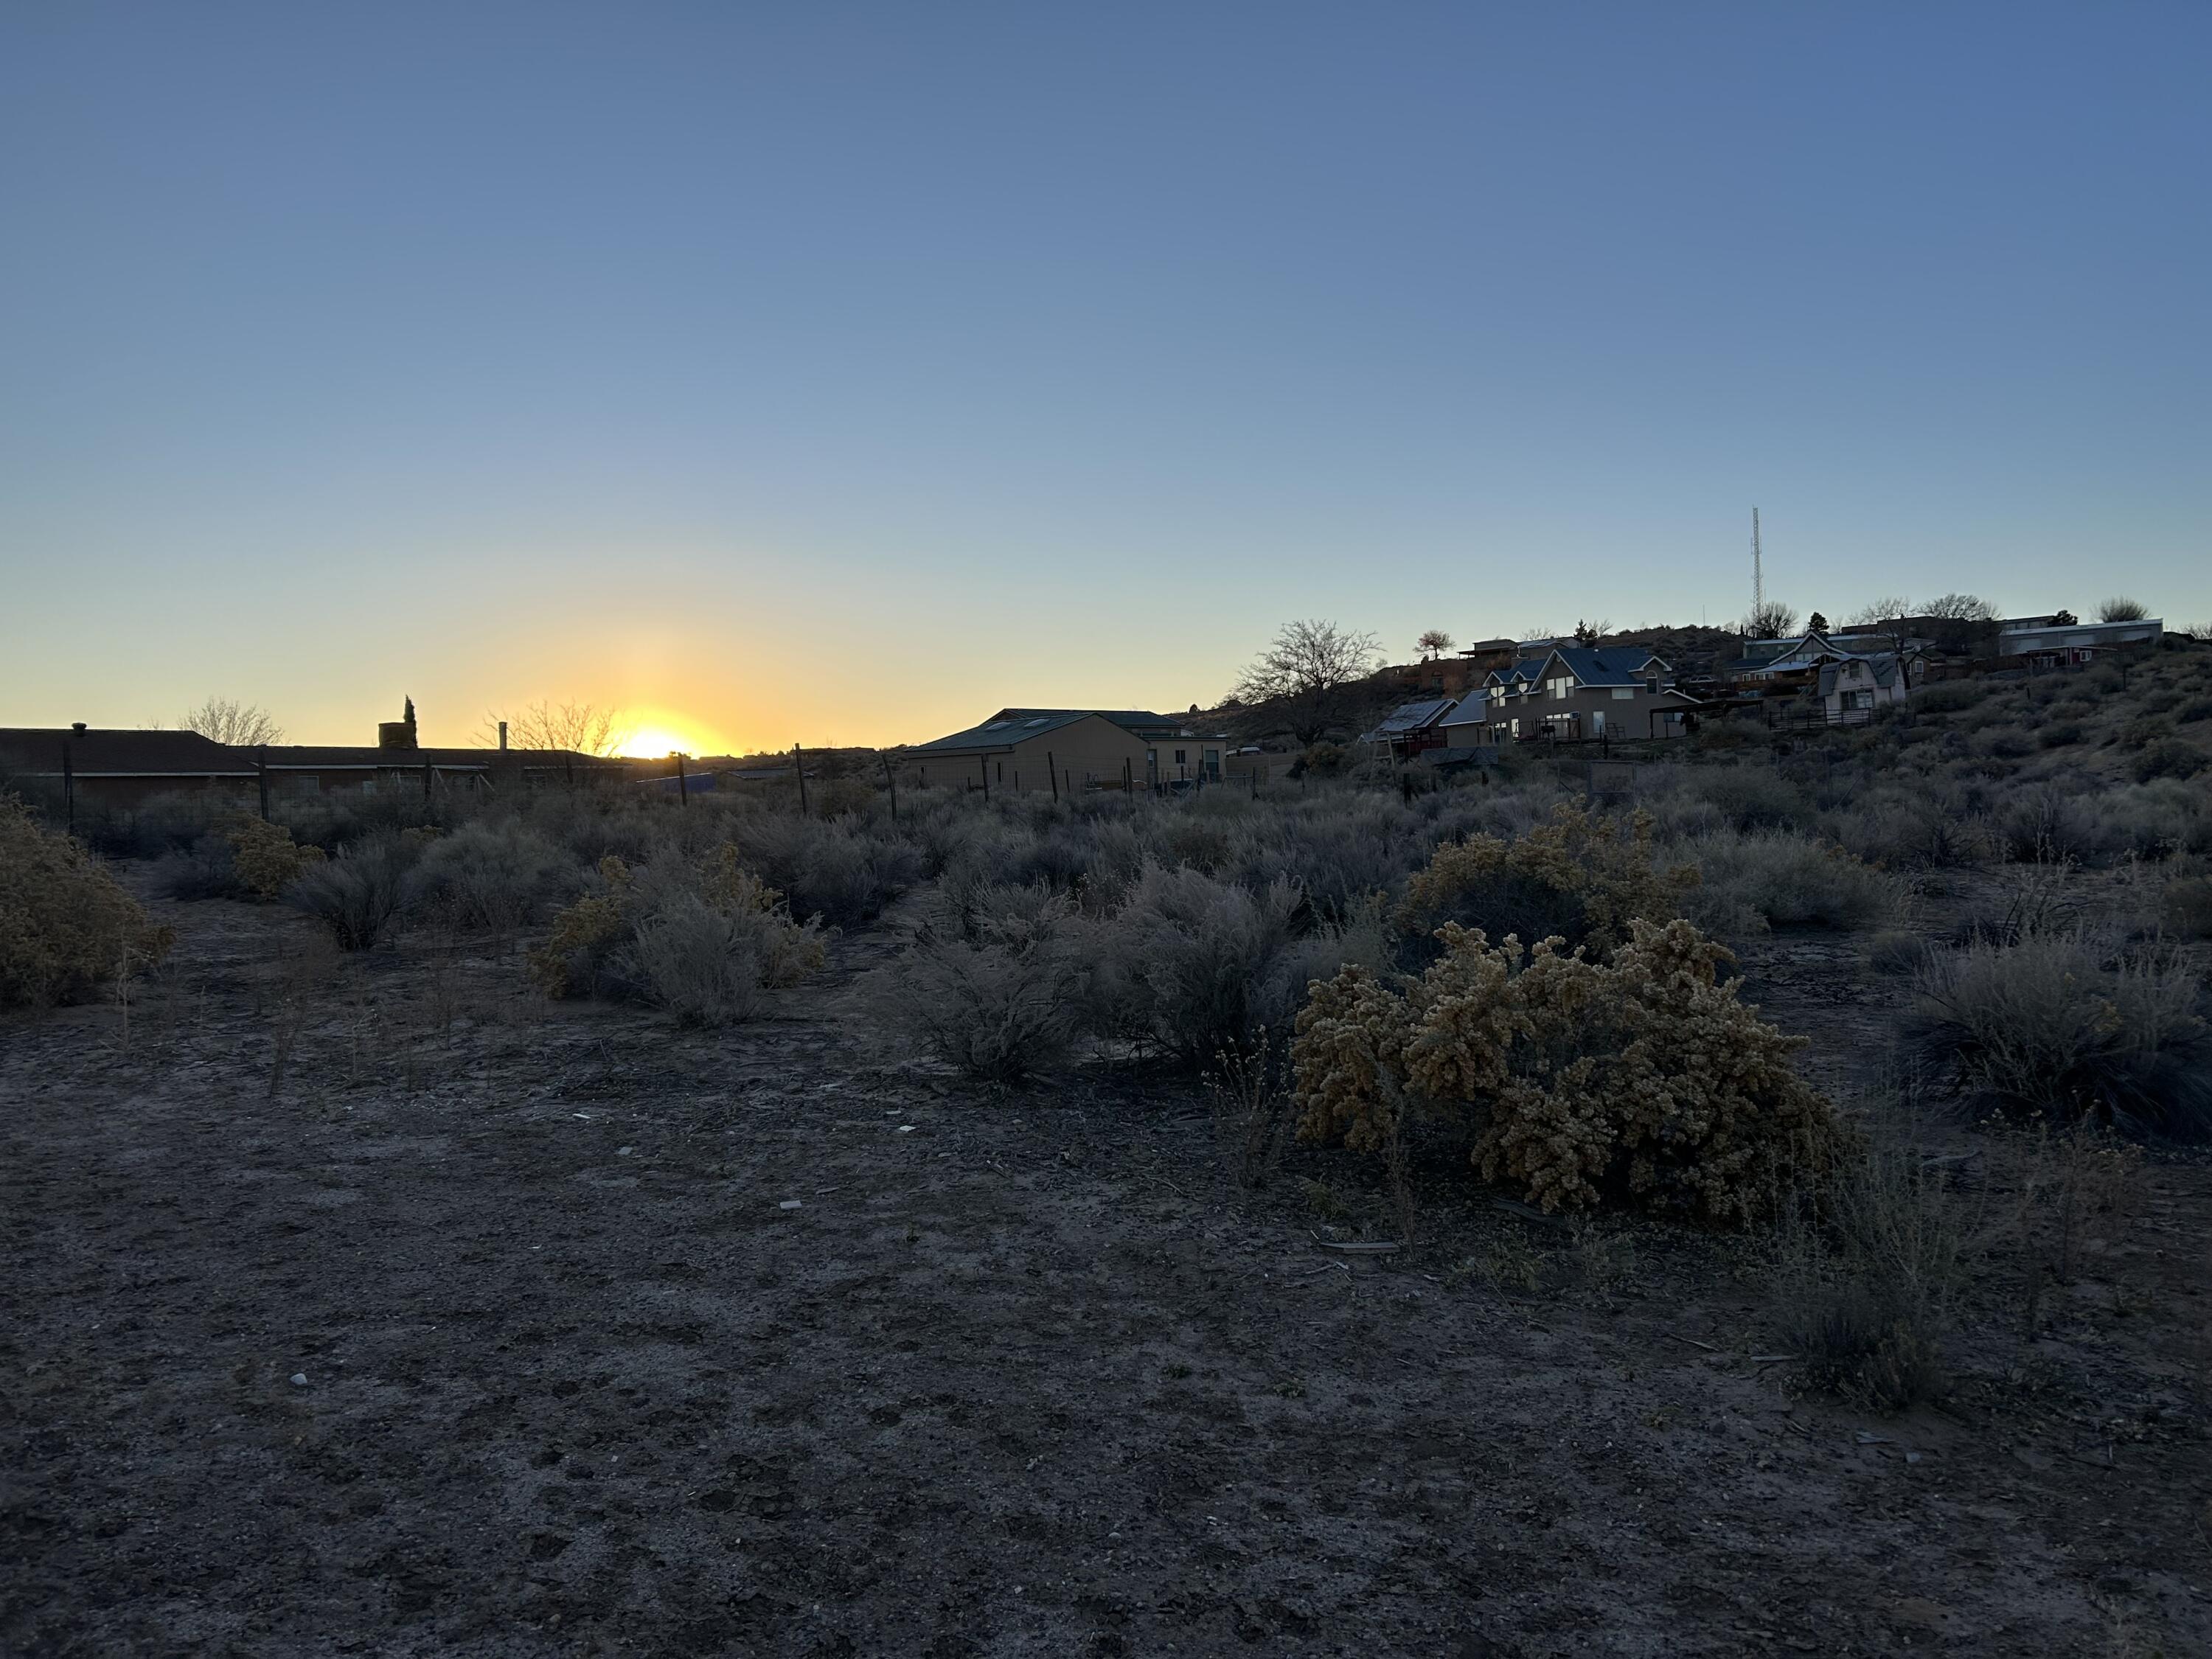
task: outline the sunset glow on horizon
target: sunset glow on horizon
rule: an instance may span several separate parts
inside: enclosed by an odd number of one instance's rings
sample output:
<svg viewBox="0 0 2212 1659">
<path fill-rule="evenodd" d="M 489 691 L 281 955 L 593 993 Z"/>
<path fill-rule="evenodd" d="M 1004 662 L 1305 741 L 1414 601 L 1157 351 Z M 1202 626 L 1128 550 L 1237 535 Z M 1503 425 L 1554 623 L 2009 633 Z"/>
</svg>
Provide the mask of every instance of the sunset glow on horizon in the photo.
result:
<svg viewBox="0 0 2212 1659">
<path fill-rule="evenodd" d="M 2123 587 L 2179 628 L 2211 617 L 2210 219 L 2192 211 L 2212 125 L 2198 85 L 2212 8 L 1935 7 L 1542 9 L 389 9 L 19 7 L 0 20 L 0 238 L 12 289 L 0 325 L 0 724 L 146 726 L 216 696 L 262 706 L 300 743 L 365 743 L 413 696 L 426 743 L 484 744 L 484 714 L 546 696 L 637 711 L 632 755 L 927 741 L 1006 707 L 1212 708 L 1285 621 L 1328 617 L 1410 661 L 1416 640 L 1735 620 L 1750 603 L 1749 507 L 1762 507 L 1767 596 L 1837 617 L 1881 595 L 1974 592 L 2010 615 L 2089 609 Z"/>
</svg>

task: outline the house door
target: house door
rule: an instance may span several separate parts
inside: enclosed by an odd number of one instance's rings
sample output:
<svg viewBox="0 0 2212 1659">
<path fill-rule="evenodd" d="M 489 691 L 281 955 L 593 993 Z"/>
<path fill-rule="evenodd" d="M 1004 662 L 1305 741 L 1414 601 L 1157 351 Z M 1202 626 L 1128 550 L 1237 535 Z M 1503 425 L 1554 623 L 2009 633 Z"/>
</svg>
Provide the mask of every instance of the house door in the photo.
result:
<svg viewBox="0 0 2212 1659">
<path fill-rule="evenodd" d="M 1592 712 L 1592 732 L 1594 737 L 1601 738 L 1605 735 L 1606 723 L 1606 716 L 1603 709 Z"/>
</svg>

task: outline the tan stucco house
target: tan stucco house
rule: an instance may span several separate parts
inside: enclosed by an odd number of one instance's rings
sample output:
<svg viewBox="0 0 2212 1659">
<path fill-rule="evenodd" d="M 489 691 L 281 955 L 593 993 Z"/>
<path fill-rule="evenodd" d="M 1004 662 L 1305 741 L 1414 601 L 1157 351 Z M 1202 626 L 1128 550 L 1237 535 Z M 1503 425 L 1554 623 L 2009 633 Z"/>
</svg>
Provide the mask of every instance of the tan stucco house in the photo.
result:
<svg viewBox="0 0 2212 1659">
<path fill-rule="evenodd" d="M 1006 708 L 975 726 L 903 750 L 901 758 L 923 785 L 1021 793 L 1078 793 L 1089 788 L 1150 787 L 1193 781 L 1220 781 L 1232 741 L 1223 734 L 1201 732 L 1182 719 L 1139 710 Z"/>
</svg>

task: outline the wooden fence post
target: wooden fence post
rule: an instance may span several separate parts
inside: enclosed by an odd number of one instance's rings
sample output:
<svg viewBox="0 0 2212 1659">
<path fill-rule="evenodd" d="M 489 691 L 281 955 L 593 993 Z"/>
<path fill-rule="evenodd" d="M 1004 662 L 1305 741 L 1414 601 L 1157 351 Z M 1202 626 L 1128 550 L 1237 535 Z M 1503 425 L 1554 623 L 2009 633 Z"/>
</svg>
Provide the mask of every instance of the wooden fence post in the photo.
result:
<svg viewBox="0 0 2212 1659">
<path fill-rule="evenodd" d="M 1052 752 L 1048 750 L 1048 771 L 1052 787 L 1052 797 L 1056 805 L 1060 798 L 1056 761 Z"/>
<path fill-rule="evenodd" d="M 265 823 L 270 819 L 270 800 L 267 772 L 266 744 L 258 746 L 257 757 L 257 769 L 260 817 Z"/>
<path fill-rule="evenodd" d="M 794 768 L 798 780 L 801 816 L 811 816 L 806 789 L 802 745 L 794 743 Z"/>
<path fill-rule="evenodd" d="M 684 763 L 684 757 L 681 751 L 675 751 L 674 757 L 677 763 L 679 787 L 679 806 L 688 806 L 688 777 Z"/>
<path fill-rule="evenodd" d="M 73 834 L 75 824 L 74 774 L 72 750 L 70 741 L 64 738 L 62 744 L 62 764 L 68 828 Z"/>
<path fill-rule="evenodd" d="M 884 768 L 889 791 L 890 817 L 894 830 L 898 827 L 898 811 L 895 775 L 887 753 L 881 753 L 880 757 Z"/>
<path fill-rule="evenodd" d="M 981 772 L 982 791 L 986 802 L 989 798 L 990 787 L 989 768 L 989 760 L 986 757 L 979 757 L 979 768 Z"/>
</svg>

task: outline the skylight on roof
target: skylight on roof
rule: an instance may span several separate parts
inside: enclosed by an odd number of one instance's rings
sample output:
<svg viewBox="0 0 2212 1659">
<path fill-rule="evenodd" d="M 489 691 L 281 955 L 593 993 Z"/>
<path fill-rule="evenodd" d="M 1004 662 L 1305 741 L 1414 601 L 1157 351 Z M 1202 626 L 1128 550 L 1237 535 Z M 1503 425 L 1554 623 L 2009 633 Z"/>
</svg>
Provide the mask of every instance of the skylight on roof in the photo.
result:
<svg viewBox="0 0 2212 1659">
<path fill-rule="evenodd" d="M 1046 725 L 1049 723 L 1049 717 L 1036 717 L 1027 721 L 1027 725 L 1032 727 Z"/>
</svg>

